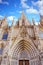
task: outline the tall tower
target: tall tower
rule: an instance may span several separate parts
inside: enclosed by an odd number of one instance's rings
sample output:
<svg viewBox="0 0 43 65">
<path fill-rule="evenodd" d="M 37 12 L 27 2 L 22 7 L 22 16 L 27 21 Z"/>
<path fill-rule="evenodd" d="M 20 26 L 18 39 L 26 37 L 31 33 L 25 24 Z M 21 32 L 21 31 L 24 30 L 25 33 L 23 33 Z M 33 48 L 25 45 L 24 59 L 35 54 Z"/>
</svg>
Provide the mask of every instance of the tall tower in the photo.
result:
<svg viewBox="0 0 43 65">
<path fill-rule="evenodd" d="M 42 27 L 43 25 L 43 16 L 40 15 L 40 23 Z"/>
</svg>

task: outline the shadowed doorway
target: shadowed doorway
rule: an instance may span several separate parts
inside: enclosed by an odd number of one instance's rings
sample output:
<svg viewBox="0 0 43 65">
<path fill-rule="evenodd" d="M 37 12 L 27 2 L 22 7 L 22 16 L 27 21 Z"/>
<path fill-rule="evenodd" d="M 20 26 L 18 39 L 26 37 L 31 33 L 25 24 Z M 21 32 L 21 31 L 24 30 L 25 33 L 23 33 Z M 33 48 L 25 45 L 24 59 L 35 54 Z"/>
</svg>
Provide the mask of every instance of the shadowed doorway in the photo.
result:
<svg viewBox="0 0 43 65">
<path fill-rule="evenodd" d="M 29 65 L 29 60 L 19 60 L 19 65 Z"/>
</svg>

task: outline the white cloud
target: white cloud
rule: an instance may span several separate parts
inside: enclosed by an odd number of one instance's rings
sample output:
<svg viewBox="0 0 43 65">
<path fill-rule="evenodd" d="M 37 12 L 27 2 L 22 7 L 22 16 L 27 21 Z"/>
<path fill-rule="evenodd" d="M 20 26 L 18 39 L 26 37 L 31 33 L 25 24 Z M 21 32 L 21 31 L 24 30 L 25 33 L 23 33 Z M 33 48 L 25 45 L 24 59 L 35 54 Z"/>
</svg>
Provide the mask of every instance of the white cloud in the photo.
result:
<svg viewBox="0 0 43 65">
<path fill-rule="evenodd" d="M 22 13 L 22 11 L 19 11 L 19 13 Z"/>
<path fill-rule="evenodd" d="M 36 2 L 32 1 L 32 2 L 34 5 L 38 5 L 39 7 L 43 5 L 43 0 L 39 0 Z"/>
<path fill-rule="evenodd" d="M 39 8 L 39 12 L 42 16 L 43 14 L 43 0 L 39 0 L 36 2 L 32 1 L 32 4 L 38 7 Z"/>
<path fill-rule="evenodd" d="M 26 8 L 26 12 L 29 13 L 39 14 L 38 10 L 33 8 L 34 7 L 30 7 L 27 3 L 27 0 L 21 0 L 22 7 L 25 8 Z M 21 13 L 21 11 L 18 12 Z"/>
<path fill-rule="evenodd" d="M 7 19 L 8 21 L 12 21 L 14 18 L 14 21 L 17 21 L 17 18 L 14 16 L 8 16 Z"/>
<path fill-rule="evenodd" d="M 8 15 L 7 20 L 11 20 L 9 21 L 13 20 L 14 16 L 9 16 Z"/>
<path fill-rule="evenodd" d="M 6 1 L 2 2 L 4 1 L 0 0 L 0 4 L 4 4 L 8 5 L 10 4 Z"/>
<path fill-rule="evenodd" d="M 35 22 L 36 25 L 38 25 L 38 22 Z"/>
<path fill-rule="evenodd" d="M 13 19 L 14 21 L 14 26 L 16 24 L 17 18 L 14 16 L 9 16 L 8 15 L 7 20 L 9 24 L 9 26 L 11 26 Z"/>
<path fill-rule="evenodd" d="M 28 1 L 26 0 L 21 0 L 21 4 L 23 8 L 29 8 L 29 7 L 26 2 Z"/>
<path fill-rule="evenodd" d="M 0 15 L 0 19 L 4 18 L 2 17 L 4 16 Z"/>
<path fill-rule="evenodd" d="M 31 7 L 25 11 L 28 13 L 32 13 L 37 14 L 39 13 L 37 10 L 32 7 Z"/>
</svg>

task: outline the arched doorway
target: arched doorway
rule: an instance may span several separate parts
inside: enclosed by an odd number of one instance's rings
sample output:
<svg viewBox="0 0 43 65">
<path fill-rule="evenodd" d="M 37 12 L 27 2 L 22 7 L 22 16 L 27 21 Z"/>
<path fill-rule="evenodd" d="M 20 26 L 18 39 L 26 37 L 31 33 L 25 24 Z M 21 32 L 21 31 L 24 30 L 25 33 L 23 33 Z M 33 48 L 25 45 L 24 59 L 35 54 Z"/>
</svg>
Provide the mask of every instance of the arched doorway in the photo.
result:
<svg viewBox="0 0 43 65">
<path fill-rule="evenodd" d="M 22 65 L 20 64 L 25 65 L 39 65 L 39 62 L 38 51 L 33 43 L 30 39 L 24 38 L 26 39 L 22 39 L 16 40 L 16 41 L 10 50 L 10 52 L 9 56 L 8 56 L 10 61 L 9 62 L 10 65 Z M 5 62 L 8 63 L 8 62 L 9 61 Z M 2 63 L 2 65 L 3 65 L 3 64 Z M 6 64 L 5 63 L 5 65 L 6 65 Z M 8 65 L 8 64 L 7 63 L 7 65 Z"/>
<path fill-rule="evenodd" d="M 21 53 L 19 55 L 19 65 L 29 65 L 29 56 L 27 52 L 25 51 L 27 50 L 25 50 L 21 51 Z"/>
<path fill-rule="evenodd" d="M 29 65 L 29 60 L 19 60 L 19 65 Z"/>
<path fill-rule="evenodd" d="M 34 45 L 33 42 L 29 41 L 31 40 L 23 39 L 25 40 L 20 40 L 20 41 L 16 43 L 15 47 L 13 47 L 13 55 L 11 56 L 14 56 L 17 60 L 16 59 L 17 63 L 16 65 L 22 65 L 20 64 L 24 65 L 22 64 L 27 65 L 38 65 L 39 61 L 38 55 L 38 51 Z M 24 51 L 25 51 L 25 52 L 24 53 Z M 26 55 L 25 56 L 25 54 L 26 54 Z"/>
</svg>

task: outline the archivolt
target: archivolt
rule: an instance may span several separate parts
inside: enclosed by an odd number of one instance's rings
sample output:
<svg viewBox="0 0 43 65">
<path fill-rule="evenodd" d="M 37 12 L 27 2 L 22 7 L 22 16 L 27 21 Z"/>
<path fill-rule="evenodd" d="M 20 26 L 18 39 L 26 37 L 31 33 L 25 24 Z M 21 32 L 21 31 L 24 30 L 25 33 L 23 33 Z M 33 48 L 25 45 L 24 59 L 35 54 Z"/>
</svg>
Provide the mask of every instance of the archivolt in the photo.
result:
<svg viewBox="0 0 43 65">
<path fill-rule="evenodd" d="M 37 56 L 38 52 L 37 54 L 37 49 L 36 48 L 33 44 L 33 43 L 28 42 L 30 41 L 24 40 L 20 40 L 14 47 L 13 51 L 13 55 L 12 56 L 15 54 L 17 54 L 18 55 L 21 51 L 26 50 L 31 57 Z"/>
</svg>

